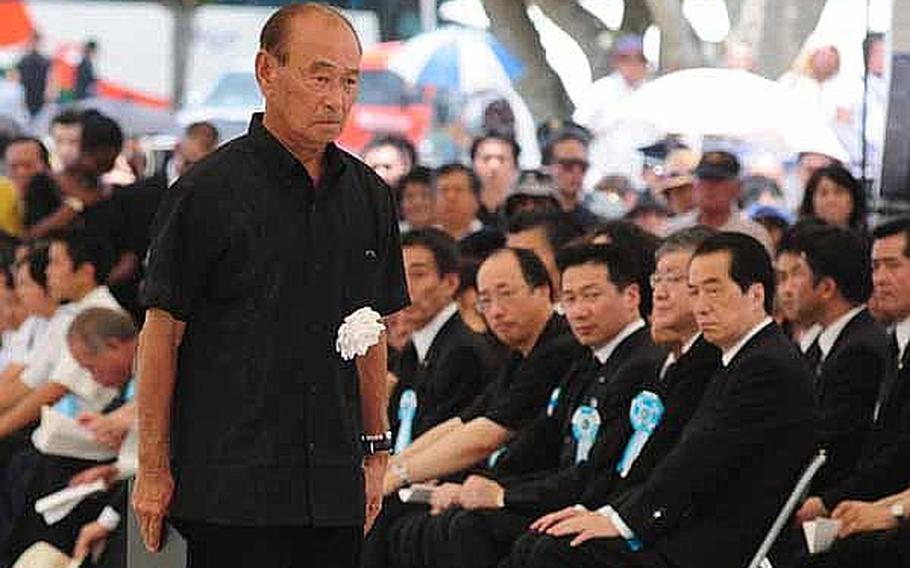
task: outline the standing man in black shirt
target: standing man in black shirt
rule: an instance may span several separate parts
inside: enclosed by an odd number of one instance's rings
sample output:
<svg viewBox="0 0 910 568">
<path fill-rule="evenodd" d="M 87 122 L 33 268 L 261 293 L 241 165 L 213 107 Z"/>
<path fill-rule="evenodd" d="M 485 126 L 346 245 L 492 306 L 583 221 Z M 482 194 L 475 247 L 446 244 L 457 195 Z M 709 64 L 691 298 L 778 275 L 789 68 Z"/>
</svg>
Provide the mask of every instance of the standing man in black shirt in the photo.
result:
<svg viewBox="0 0 910 568">
<path fill-rule="evenodd" d="M 389 443 L 386 414 L 386 344 L 384 334 L 363 354 L 348 362 L 335 353 L 337 330 L 348 315 L 366 306 L 384 315 L 398 311 L 408 303 L 392 195 L 383 182 L 366 166 L 334 145 L 357 94 L 361 47 L 351 24 L 332 9 L 311 3 L 281 7 L 263 26 L 255 73 L 266 102 L 265 114 L 253 116 L 248 134 L 229 143 L 194 166 L 166 194 L 151 243 L 144 298 L 148 310 L 140 344 L 139 425 L 139 467 L 133 501 L 147 548 L 159 548 L 163 519 L 168 515 L 187 539 L 190 566 L 357 567 L 363 535 L 378 514 Z"/>
<path fill-rule="evenodd" d="M 17 75 L 25 93 L 25 102 L 30 118 L 34 119 L 40 112 L 45 104 L 48 88 L 48 79 L 51 61 L 39 51 L 41 36 L 34 31 L 27 45 L 27 51 L 17 63 L 16 68 Z"/>
</svg>

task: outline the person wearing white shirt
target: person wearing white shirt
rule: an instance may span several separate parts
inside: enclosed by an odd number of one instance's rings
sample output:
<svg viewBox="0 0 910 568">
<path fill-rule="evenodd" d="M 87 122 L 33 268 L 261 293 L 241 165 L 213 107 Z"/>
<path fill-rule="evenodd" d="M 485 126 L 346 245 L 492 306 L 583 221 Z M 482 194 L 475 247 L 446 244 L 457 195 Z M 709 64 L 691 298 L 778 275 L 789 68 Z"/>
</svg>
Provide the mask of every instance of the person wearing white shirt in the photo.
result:
<svg viewBox="0 0 910 568">
<path fill-rule="evenodd" d="M 644 56 L 642 42 L 638 36 L 627 35 L 619 38 L 614 45 L 611 55 L 611 62 L 614 72 L 593 82 L 577 106 L 573 120 L 589 129 L 595 135 L 591 147 L 591 167 L 587 180 L 591 186 L 604 175 L 612 173 L 624 174 L 632 179 L 635 173 L 630 166 L 637 163 L 634 143 L 630 143 L 627 134 L 616 128 L 617 110 L 626 99 L 643 84 L 647 73 L 647 61 Z"/>
<path fill-rule="evenodd" d="M 105 307 L 118 310 L 122 309 L 104 284 L 113 261 L 113 251 L 104 239 L 79 231 L 59 234 L 52 239 L 48 253 L 47 280 L 50 293 L 59 302 L 70 301 L 72 306 L 48 332 L 47 343 L 22 371 L 20 380 L 24 388 L 13 406 L 0 414 L 0 438 L 10 435 L 38 419 L 42 406 L 55 404 L 70 392 L 76 395 L 74 412 L 100 410 L 114 399 L 117 392 L 92 380 L 90 373 L 75 362 L 66 343 L 66 332 L 71 321 L 80 312 L 91 307 Z"/>
</svg>

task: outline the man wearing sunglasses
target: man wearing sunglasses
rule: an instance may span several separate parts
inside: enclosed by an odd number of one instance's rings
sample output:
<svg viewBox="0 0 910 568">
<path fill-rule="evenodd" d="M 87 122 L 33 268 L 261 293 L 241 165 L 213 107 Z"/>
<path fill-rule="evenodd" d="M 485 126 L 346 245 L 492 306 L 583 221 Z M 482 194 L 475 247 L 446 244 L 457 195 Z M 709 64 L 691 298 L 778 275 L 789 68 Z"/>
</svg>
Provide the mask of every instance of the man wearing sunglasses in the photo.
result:
<svg viewBox="0 0 910 568">
<path fill-rule="evenodd" d="M 580 227 L 586 229 L 604 221 L 582 204 L 584 194 L 583 184 L 589 165 L 589 136 L 578 128 L 566 128 L 554 134 L 544 149 L 543 156 L 544 162 L 549 168 L 557 189 L 557 198 L 563 211 Z"/>
</svg>

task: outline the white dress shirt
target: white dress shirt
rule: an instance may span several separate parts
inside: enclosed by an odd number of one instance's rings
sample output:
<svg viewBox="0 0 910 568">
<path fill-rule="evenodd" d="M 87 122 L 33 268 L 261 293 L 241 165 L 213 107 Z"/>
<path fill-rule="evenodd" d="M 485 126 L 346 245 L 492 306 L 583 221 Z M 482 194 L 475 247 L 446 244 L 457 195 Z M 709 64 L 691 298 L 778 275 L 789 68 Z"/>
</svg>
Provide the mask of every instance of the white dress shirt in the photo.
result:
<svg viewBox="0 0 910 568">
<path fill-rule="evenodd" d="M 645 327 L 645 323 L 643 319 L 639 318 L 626 326 L 609 341 L 600 347 L 594 349 L 594 354 L 600 364 L 604 364 L 610 357 L 620 343 L 637 331 Z"/>
<path fill-rule="evenodd" d="M 818 337 L 818 341 L 821 352 L 821 357 L 820 361 L 824 361 L 827 357 L 831 349 L 844 329 L 854 317 L 860 313 L 865 307 L 865 305 L 858 305 L 844 314 L 827 327 L 822 330 Z"/>
<path fill-rule="evenodd" d="M 435 315 L 425 326 L 420 329 L 413 332 L 411 338 L 418 356 L 418 362 L 423 363 L 433 342 L 440 331 L 444 326 L 458 311 L 458 307 L 456 303 L 452 302 Z"/>
</svg>

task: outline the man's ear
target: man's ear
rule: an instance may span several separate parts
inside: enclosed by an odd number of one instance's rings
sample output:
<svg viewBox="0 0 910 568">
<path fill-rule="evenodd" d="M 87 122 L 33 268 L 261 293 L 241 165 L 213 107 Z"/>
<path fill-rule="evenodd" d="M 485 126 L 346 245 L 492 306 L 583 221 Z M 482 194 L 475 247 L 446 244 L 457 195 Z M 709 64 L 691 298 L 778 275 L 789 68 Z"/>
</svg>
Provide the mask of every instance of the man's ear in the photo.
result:
<svg viewBox="0 0 910 568">
<path fill-rule="evenodd" d="M 260 88 L 264 95 L 271 91 L 279 64 L 278 59 L 265 51 L 261 50 L 256 54 L 255 65 L 255 75 Z"/>
<path fill-rule="evenodd" d="M 765 287 L 760 283 L 756 282 L 751 285 L 748 290 L 749 295 L 754 304 L 758 306 L 764 312 Z"/>
<path fill-rule="evenodd" d="M 446 294 L 454 298 L 455 294 L 459 287 L 460 283 L 460 275 L 457 273 L 450 273 L 442 275 L 442 286 L 444 287 Z"/>
</svg>

